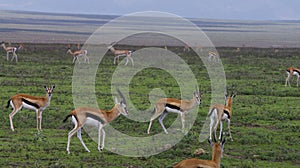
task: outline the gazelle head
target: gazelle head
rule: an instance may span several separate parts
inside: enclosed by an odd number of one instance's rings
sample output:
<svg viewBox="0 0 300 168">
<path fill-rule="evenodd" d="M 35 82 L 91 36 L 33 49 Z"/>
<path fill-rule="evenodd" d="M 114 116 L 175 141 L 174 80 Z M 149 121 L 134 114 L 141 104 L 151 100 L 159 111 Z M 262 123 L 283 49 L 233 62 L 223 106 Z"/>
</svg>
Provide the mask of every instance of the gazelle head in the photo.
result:
<svg viewBox="0 0 300 168">
<path fill-rule="evenodd" d="M 198 87 L 196 86 L 195 85 L 196 91 L 194 93 L 194 97 L 196 100 L 196 102 L 199 106 L 201 103 L 201 95 L 202 95 L 199 91 Z"/>
<path fill-rule="evenodd" d="M 54 85 L 51 86 L 53 87 L 48 87 L 45 85 L 42 86 L 45 88 L 45 89 L 48 96 L 49 97 L 53 96 L 52 95 L 52 93 L 55 87 L 55 83 Z"/>
<path fill-rule="evenodd" d="M 225 97 L 226 105 L 232 104 L 233 100 L 233 99 L 236 95 L 236 92 L 231 93 L 231 94 L 229 97 L 226 91 L 225 93 Z"/>
<path fill-rule="evenodd" d="M 223 133 L 221 133 L 221 137 L 220 142 L 217 142 L 215 135 L 213 137 L 214 143 L 212 143 L 211 139 L 208 138 L 208 142 L 211 146 L 213 149 L 213 154 L 212 154 L 214 157 L 214 154 L 222 154 L 220 155 L 222 159 L 223 155 L 224 147 L 226 141 L 226 137 L 224 136 L 223 138 Z"/>
<path fill-rule="evenodd" d="M 117 91 L 120 97 L 120 101 L 119 103 L 117 98 L 116 97 L 115 102 L 118 106 L 118 109 L 122 115 L 127 116 L 128 114 L 127 106 L 126 101 L 122 93 L 118 88 Z"/>
</svg>

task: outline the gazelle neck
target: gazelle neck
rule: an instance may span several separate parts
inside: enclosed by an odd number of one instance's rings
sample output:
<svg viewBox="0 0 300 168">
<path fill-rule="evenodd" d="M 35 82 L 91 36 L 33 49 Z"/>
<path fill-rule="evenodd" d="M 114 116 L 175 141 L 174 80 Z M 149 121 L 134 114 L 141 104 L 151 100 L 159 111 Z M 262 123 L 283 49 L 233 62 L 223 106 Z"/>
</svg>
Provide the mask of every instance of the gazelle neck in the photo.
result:
<svg viewBox="0 0 300 168">
<path fill-rule="evenodd" d="M 115 105 L 111 110 L 105 111 L 108 117 L 107 121 L 109 122 L 113 120 L 121 114 L 119 108 L 119 104 L 115 104 Z"/>
<path fill-rule="evenodd" d="M 219 168 L 220 166 L 220 162 L 222 153 L 221 155 L 221 147 L 219 143 L 215 143 L 213 147 L 212 156 L 212 161 L 214 161 L 218 166 Z"/>
<path fill-rule="evenodd" d="M 232 102 L 233 100 L 232 99 L 234 98 L 230 97 L 229 97 L 226 102 L 226 106 L 230 111 L 232 107 Z"/>
</svg>

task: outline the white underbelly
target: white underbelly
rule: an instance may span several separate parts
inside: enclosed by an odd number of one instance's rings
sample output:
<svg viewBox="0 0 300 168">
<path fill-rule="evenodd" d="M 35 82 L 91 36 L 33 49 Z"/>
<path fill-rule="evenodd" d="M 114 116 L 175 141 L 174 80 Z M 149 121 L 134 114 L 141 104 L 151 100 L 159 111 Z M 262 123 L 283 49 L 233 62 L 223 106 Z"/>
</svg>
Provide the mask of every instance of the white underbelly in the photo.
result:
<svg viewBox="0 0 300 168">
<path fill-rule="evenodd" d="M 36 112 L 37 108 L 31 105 L 27 104 L 24 102 L 22 102 L 23 109 L 24 108 L 32 110 L 35 110 Z"/>
<path fill-rule="evenodd" d="M 294 71 L 293 70 L 293 75 L 299 76 L 298 75 L 300 74 L 298 72 Z"/>
<path fill-rule="evenodd" d="M 87 118 L 85 124 L 85 125 L 89 126 L 98 127 L 100 125 L 102 125 L 102 123 L 95 119 L 88 117 Z"/>
<path fill-rule="evenodd" d="M 228 120 L 228 116 L 225 112 L 222 117 L 222 120 Z"/>
<path fill-rule="evenodd" d="M 166 109 L 166 111 L 174 113 L 181 113 L 181 111 L 176 109 L 173 109 L 169 107 L 164 108 Z"/>
</svg>

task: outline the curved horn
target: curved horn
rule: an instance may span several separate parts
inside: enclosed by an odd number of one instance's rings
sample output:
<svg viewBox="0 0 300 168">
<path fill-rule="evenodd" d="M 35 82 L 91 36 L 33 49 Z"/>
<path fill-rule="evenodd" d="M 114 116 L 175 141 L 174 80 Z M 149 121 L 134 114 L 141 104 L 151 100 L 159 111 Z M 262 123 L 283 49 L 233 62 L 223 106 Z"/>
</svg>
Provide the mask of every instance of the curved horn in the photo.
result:
<svg viewBox="0 0 300 168">
<path fill-rule="evenodd" d="M 197 85 L 195 83 L 195 88 L 197 93 L 199 93 L 199 89 Z"/>
<path fill-rule="evenodd" d="M 118 87 L 117 90 L 117 91 L 120 97 L 121 97 L 121 101 L 125 104 L 126 104 L 126 101 L 124 96 L 120 90 L 119 89 Z"/>
</svg>

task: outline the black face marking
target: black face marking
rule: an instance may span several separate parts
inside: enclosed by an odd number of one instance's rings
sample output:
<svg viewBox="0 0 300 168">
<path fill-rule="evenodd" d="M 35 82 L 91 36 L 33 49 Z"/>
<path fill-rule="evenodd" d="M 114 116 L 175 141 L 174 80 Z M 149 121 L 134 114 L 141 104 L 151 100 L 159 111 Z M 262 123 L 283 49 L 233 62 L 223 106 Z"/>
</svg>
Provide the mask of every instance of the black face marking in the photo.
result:
<svg viewBox="0 0 300 168">
<path fill-rule="evenodd" d="M 95 115 L 88 113 L 86 113 L 86 117 L 88 117 L 96 120 L 102 123 L 103 125 L 105 122 L 105 121 L 99 117 Z"/>
<path fill-rule="evenodd" d="M 230 116 L 229 111 L 228 111 L 224 109 L 224 113 L 227 114 L 228 118 L 229 120 L 230 118 Z"/>
<path fill-rule="evenodd" d="M 180 111 L 184 111 L 179 107 L 168 103 L 167 102 L 165 106 L 171 108 L 171 109 L 175 109 Z"/>
<path fill-rule="evenodd" d="M 39 109 L 40 107 L 38 104 L 31 102 L 23 98 L 22 97 L 22 101 L 27 104 L 36 108 Z"/>
</svg>

